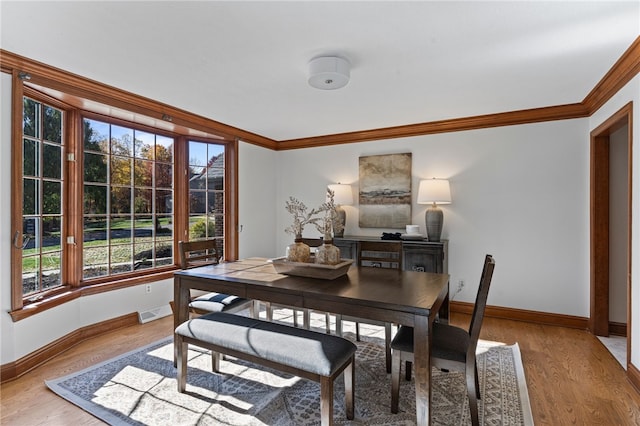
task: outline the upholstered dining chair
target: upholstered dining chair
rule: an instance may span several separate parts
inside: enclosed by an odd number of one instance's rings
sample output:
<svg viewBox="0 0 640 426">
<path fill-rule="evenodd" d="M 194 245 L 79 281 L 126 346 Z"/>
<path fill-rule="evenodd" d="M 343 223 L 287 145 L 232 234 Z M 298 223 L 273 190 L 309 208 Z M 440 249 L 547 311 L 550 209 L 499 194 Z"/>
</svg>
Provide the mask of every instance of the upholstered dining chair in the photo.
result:
<svg viewBox="0 0 640 426">
<path fill-rule="evenodd" d="M 388 268 L 402 270 L 402 243 L 399 241 L 360 241 L 358 244 L 358 254 L 359 266 Z M 340 336 L 342 334 L 342 321 L 351 321 L 355 322 L 356 332 L 356 340 L 360 342 L 360 323 L 364 323 L 381 326 L 385 327 L 385 360 L 387 373 L 391 373 L 391 347 L 392 327 L 391 323 L 342 315 L 336 315 L 336 328 Z"/>
<path fill-rule="evenodd" d="M 468 330 L 442 323 L 434 323 L 431 348 L 431 365 L 445 371 L 460 371 L 465 373 L 471 418 L 473 426 L 479 426 L 478 400 L 480 397 L 476 355 L 477 344 L 487 301 L 488 293 L 495 265 L 495 261 L 491 255 L 486 255 L 480 281 L 470 325 Z M 392 375 L 391 412 L 397 414 L 399 402 L 399 387 L 401 362 L 406 361 L 406 379 L 411 380 L 411 364 L 413 360 L 413 337 L 414 331 L 412 327 L 401 326 L 391 343 L 392 353 Z"/>
<path fill-rule="evenodd" d="M 253 300 L 238 297 L 233 295 L 211 292 L 193 292 L 189 306 L 190 312 L 197 314 L 203 314 L 211 312 L 224 312 L 233 313 L 248 309 L 252 317 L 256 317 L 256 313 Z M 215 238 L 206 240 L 190 241 L 179 241 L 178 245 L 180 258 L 180 265 L 181 269 L 187 269 L 202 266 L 218 264 L 220 257 Z"/>
<path fill-rule="evenodd" d="M 306 308 L 300 309 L 278 304 L 267 302 L 266 307 L 267 320 L 272 322 L 274 309 L 278 308 L 291 309 L 293 312 L 293 318 L 294 326 L 298 328 L 298 318 L 297 313 L 302 310 L 303 316 L 303 327 L 310 328 L 310 320 L 311 310 Z M 306 244 L 311 248 L 316 248 L 320 246 L 324 243 L 323 238 L 302 238 L 301 242 Z M 326 333 L 330 334 L 331 331 L 330 326 L 330 314 L 325 311 L 325 325 Z"/>
</svg>

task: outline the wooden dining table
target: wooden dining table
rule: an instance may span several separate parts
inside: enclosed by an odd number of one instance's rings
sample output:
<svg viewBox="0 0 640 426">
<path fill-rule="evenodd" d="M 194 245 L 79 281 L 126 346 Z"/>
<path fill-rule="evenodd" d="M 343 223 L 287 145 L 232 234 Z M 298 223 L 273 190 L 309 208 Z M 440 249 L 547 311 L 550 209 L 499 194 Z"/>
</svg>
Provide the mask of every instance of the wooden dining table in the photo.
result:
<svg viewBox="0 0 640 426">
<path fill-rule="evenodd" d="M 430 348 L 433 321 L 438 317 L 438 321 L 447 322 L 449 317 L 449 274 L 441 274 L 378 268 L 351 266 L 346 274 L 334 279 L 321 279 L 279 274 L 269 260 L 264 258 L 250 258 L 237 261 L 177 271 L 174 275 L 175 328 L 189 318 L 188 305 L 192 289 L 230 294 L 249 299 L 286 305 L 291 307 L 352 316 L 414 327 L 414 367 L 417 425 L 430 425 L 431 375 Z"/>
</svg>

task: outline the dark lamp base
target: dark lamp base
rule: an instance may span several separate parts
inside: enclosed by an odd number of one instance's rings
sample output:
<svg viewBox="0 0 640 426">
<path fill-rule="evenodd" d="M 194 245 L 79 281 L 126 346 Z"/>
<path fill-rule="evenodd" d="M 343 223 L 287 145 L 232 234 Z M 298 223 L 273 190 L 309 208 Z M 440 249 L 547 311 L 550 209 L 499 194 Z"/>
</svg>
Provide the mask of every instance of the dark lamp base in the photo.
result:
<svg viewBox="0 0 640 426">
<path fill-rule="evenodd" d="M 436 206 L 432 206 L 427 209 L 425 213 L 425 219 L 428 241 L 439 242 L 441 237 L 442 230 L 443 224 L 443 211 Z"/>
</svg>

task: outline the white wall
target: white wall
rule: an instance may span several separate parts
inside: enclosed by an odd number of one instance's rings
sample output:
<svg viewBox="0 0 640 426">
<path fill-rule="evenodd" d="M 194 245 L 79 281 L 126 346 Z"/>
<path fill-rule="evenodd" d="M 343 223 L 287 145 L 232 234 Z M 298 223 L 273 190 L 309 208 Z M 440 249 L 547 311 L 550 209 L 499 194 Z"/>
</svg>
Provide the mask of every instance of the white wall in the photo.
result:
<svg viewBox="0 0 640 426">
<path fill-rule="evenodd" d="M 640 199 L 637 195 L 640 187 L 640 136 L 636 125 L 636 129 L 632 129 L 632 191 L 633 195 L 632 200 L 632 235 L 631 252 L 632 256 L 631 275 L 631 313 L 629 328 L 631 334 L 631 354 L 630 361 L 636 368 L 640 368 L 640 248 L 640 226 L 636 225 L 640 222 Z M 619 91 L 602 107 L 589 118 L 589 131 L 594 130 L 629 102 L 633 101 L 633 112 L 632 123 L 640 123 L 640 76 L 637 75 Z"/>
<path fill-rule="evenodd" d="M 147 294 L 143 285 L 77 298 L 72 301 L 29 317 L 13 324 L 14 345 L 7 358 L 2 359 L 3 364 L 11 360 L 18 359 L 70 333 L 79 328 L 135 312 L 142 311 L 167 305 L 169 300 L 173 300 L 173 279 L 169 279 L 152 283 L 152 292 Z M 3 316 L 7 316 L 6 311 L 3 306 Z M 3 335 L 5 331 L 3 322 Z"/>
<path fill-rule="evenodd" d="M 284 207 L 287 196 L 296 196 L 312 207 L 322 202 L 326 185 L 339 181 L 353 185 L 357 195 L 359 156 L 411 152 L 413 165 L 413 224 L 420 224 L 423 233 L 426 206 L 415 204 L 418 182 L 425 178 L 437 177 L 450 179 L 453 203 L 442 207 L 445 215 L 443 238 L 449 239 L 449 269 L 452 283 L 462 278 L 467 284 L 456 300 L 472 302 L 475 297 L 484 254 L 494 254 L 497 266 L 488 302 L 493 305 L 586 317 L 589 313 L 589 143 L 587 119 L 569 120 L 336 146 L 281 152 L 278 157 L 277 234 L 277 249 L 281 254 L 293 238 L 282 231 L 289 223 L 290 218 Z M 381 235 L 382 229 L 358 229 L 358 210 L 356 205 L 347 207 L 347 235 Z M 305 235 L 318 236 L 317 230 L 305 230 Z"/>
<path fill-rule="evenodd" d="M 15 343 L 13 329 L 13 324 L 10 317 L 6 312 L 10 310 L 11 290 L 10 282 L 11 254 L 11 216 L 9 207 L 11 198 L 11 155 L 11 75 L 4 73 L 0 73 L 0 150 L 4 154 L 0 156 L 0 205 L 6 206 L 0 210 L 0 329 L 0 364 L 14 359 L 13 350 Z"/>
<path fill-rule="evenodd" d="M 274 241 L 275 233 L 274 229 L 276 213 L 274 208 L 276 165 L 277 152 L 246 143 L 239 143 L 239 150 L 239 224 L 241 228 L 239 235 L 239 258 L 258 257 L 276 257 Z"/>
</svg>

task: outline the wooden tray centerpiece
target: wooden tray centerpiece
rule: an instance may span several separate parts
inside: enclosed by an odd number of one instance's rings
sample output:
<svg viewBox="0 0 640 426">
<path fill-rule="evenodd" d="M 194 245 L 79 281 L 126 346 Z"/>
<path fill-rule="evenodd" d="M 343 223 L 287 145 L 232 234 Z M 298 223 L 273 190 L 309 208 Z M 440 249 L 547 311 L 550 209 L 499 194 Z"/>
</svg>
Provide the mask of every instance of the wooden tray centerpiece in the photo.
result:
<svg viewBox="0 0 640 426">
<path fill-rule="evenodd" d="M 289 261 L 284 257 L 276 258 L 269 260 L 273 263 L 275 270 L 281 274 L 331 280 L 345 275 L 353 262 L 353 259 L 341 259 L 340 263 L 334 265 L 320 264 L 314 263 L 314 258 L 312 255 L 311 262 L 306 263 L 302 262 L 295 262 Z"/>
</svg>

